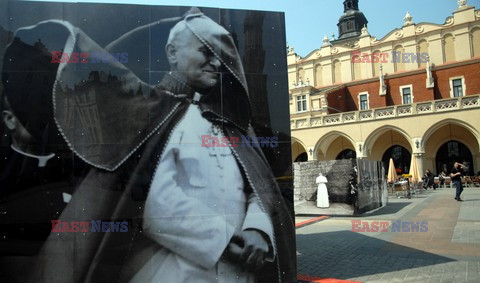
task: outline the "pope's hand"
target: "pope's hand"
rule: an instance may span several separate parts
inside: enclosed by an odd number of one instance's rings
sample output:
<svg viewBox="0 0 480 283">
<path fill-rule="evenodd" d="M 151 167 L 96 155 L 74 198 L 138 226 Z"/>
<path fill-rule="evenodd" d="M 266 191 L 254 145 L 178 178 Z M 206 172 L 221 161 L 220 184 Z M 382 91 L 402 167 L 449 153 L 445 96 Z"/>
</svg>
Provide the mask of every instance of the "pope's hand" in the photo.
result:
<svg viewBox="0 0 480 283">
<path fill-rule="evenodd" d="M 246 230 L 241 232 L 234 234 L 229 244 L 226 249 L 227 258 L 233 262 L 244 265 L 246 269 L 251 271 L 255 271 L 263 267 L 265 260 L 269 250 L 269 247 L 267 242 L 259 231 L 253 230 Z"/>
</svg>

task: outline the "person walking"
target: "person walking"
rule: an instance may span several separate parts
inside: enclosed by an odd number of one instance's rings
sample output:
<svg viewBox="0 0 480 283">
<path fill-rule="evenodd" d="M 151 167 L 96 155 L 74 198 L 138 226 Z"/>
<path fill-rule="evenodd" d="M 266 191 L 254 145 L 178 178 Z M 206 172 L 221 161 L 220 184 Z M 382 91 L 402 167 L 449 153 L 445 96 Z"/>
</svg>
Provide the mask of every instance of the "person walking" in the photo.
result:
<svg viewBox="0 0 480 283">
<path fill-rule="evenodd" d="M 463 190 L 463 187 L 461 179 L 462 178 L 464 165 L 458 162 L 455 162 L 451 173 L 450 174 L 451 179 L 454 184 L 456 188 L 455 200 L 459 201 L 463 201 L 460 197 L 461 194 Z"/>
</svg>

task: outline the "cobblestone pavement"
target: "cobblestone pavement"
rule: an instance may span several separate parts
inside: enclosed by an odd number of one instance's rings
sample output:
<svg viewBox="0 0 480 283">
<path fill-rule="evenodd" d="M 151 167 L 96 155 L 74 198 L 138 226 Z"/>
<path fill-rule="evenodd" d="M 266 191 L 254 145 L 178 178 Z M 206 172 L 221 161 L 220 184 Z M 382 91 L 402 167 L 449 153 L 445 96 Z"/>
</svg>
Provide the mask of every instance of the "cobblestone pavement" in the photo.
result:
<svg viewBox="0 0 480 283">
<path fill-rule="evenodd" d="M 462 194 L 463 202 L 454 201 L 454 189 L 442 188 L 434 191 L 430 190 L 411 199 L 398 199 L 390 195 L 388 206 L 369 214 L 353 217 L 332 217 L 297 228 L 297 257 L 298 273 L 302 275 L 365 282 L 480 282 L 480 188 L 466 188 Z M 365 224 L 370 228 L 373 222 L 388 222 L 388 232 L 352 232 L 352 221 L 362 220 L 361 225 L 355 227 L 362 228 Z M 399 220 L 408 228 L 401 232 L 391 224 Z M 424 223 L 417 228 L 405 224 L 405 222 Z M 297 223 L 307 220 L 310 217 L 297 217 Z"/>
</svg>

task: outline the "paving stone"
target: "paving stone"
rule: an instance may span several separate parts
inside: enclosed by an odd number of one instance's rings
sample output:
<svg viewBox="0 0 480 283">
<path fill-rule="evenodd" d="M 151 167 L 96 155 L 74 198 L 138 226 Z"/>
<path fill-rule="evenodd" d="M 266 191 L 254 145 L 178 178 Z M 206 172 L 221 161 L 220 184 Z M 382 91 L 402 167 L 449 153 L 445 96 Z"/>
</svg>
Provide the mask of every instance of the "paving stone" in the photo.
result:
<svg viewBox="0 0 480 283">
<path fill-rule="evenodd" d="M 314 276 L 353 280 L 365 282 L 480 282 L 480 231 L 476 231 L 480 224 L 480 220 L 470 214 L 474 213 L 480 217 L 480 203 L 466 201 L 455 206 L 450 205 L 451 191 L 438 190 L 424 194 L 425 198 L 416 200 L 398 210 L 388 210 L 384 215 L 380 210 L 368 215 L 354 218 L 355 220 L 380 221 L 400 220 L 405 221 L 428 221 L 429 233 L 421 234 L 417 232 L 409 233 L 395 232 L 373 233 L 359 233 L 351 232 L 351 218 L 343 217 L 334 217 L 297 229 L 298 270 L 299 274 Z M 480 199 L 480 189 L 476 190 L 468 190 L 462 196 L 466 199 Z M 402 198 L 397 202 L 402 204 Z"/>
</svg>

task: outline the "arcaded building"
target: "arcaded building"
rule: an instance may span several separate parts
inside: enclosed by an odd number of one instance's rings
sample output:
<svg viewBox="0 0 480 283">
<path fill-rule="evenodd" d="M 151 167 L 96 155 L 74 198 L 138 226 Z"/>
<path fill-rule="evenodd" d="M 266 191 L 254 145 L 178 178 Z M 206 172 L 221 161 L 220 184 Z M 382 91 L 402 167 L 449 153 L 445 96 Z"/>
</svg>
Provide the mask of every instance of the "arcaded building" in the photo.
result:
<svg viewBox="0 0 480 283">
<path fill-rule="evenodd" d="M 446 17 L 445 23 L 434 23 L 418 22 L 407 12 L 402 27 L 395 29 L 379 40 L 368 33 L 368 24 L 374 25 L 379 23 L 369 23 L 359 8 L 358 0 L 345 0 L 344 12 L 339 21 L 339 37 L 334 40 L 324 37 L 322 46 L 302 58 L 296 54 L 293 46 L 288 49 L 288 67 L 292 141 L 292 157 L 294 161 L 321 160 L 356 158 L 387 161 L 392 157 L 398 172 L 408 172 L 411 156 L 416 155 L 421 172 L 428 168 L 437 174 L 442 170 L 449 172 L 455 159 L 470 166 L 470 174 L 475 174 L 480 168 L 480 11 L 469 5 L 466 0 L 458 1 L 458 8 Z"/>
</svg>

